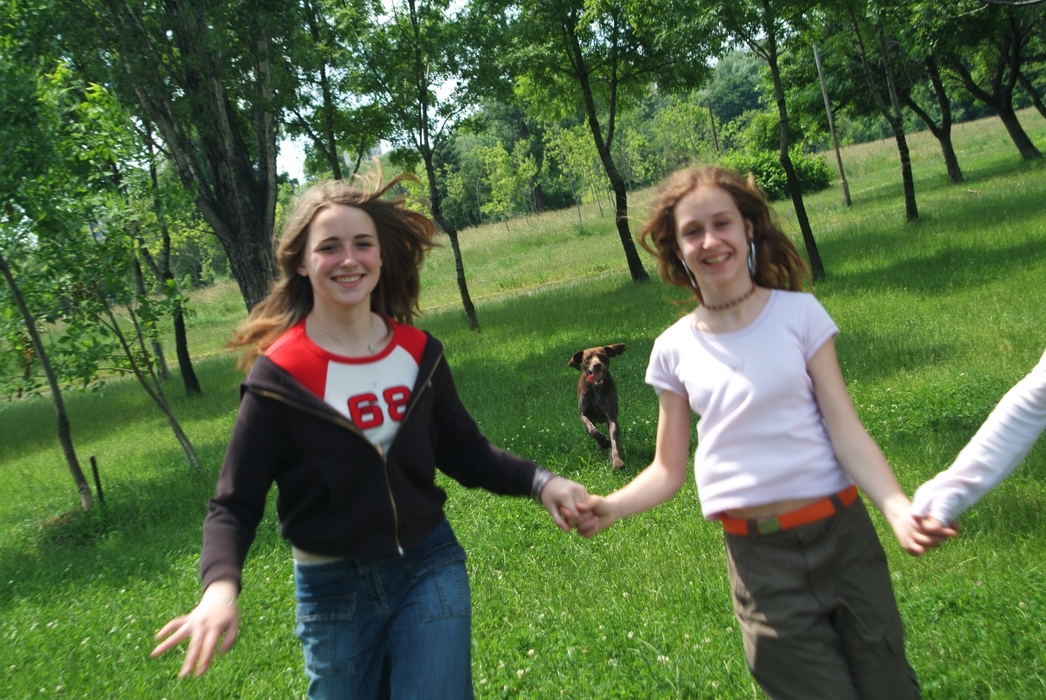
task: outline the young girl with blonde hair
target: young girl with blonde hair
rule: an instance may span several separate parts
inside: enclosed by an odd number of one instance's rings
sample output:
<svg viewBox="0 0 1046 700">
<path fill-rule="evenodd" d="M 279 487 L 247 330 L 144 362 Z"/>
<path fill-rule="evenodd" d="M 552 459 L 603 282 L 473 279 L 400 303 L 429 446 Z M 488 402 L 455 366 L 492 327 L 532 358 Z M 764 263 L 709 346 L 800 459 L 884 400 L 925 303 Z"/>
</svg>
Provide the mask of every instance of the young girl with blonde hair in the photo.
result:
<svg viewBox="0 0 1046 700">
<path fill-rule="evenodd" d="M 292 545 L 297 603 L 297 634 L 303 645 L 310 698 L 472 697 L 470 658 L 471 607 L 464 553 L 444 515 L 445 492 L 434 483 L 437 468 L 467 487 L 481 487 L 499 494 L 534 496 L 562 529 L 579 516 L 575 504 L 587 497 L 584 488 L 488 443 L 459 399 L 440 341 L 410 325 L 418 308 L 420 265 L 433 242 L 434 226 L 429 218 L 406 207 L 403 199 L 383 197 L 403 176 L 381 186 L 377 179 L 357 188 L 338 180 L 315 185 L 302 195 L 286 224 L 276 252 L 281 278 L 240 328 L 234 344 L 243 348 L 250 372 L 241 387 L 241 404 L 214 497 L 210 501 L 200 565 L 204 593 L 193 613 L 173 619 L 157 635 L 156 657 L 188 637 L 190 643 L 179 675 L 206 672 L 220 639 L 223 653 L 236 641 L 242 568 L 272 484 L 278 484 L 277 508 L 281 533 Z"/>
<path fill-rule="evenodd" d="M 694 469 L 704 517 L 722 522 L 735 612 L 741 625 L 748 668 L 771 699 L 918 698 L 917 680 L 905 657 L 902 628 L 883 551 L 857 491 L 858 486 L 888 519 L 902 548 L 920 555 L 935 539 L 916 527 L 908 512 L 909 503 L 881 452 L 858 421 L 834 352 L 835 325 L 813 295 L 800 291 L 808 275 L 804 261 L 778 224 L 755 182 L 723 168 L 706 167 L 673 173 L 660 187 L 640 241 L 658 260 L 663 280 L 694 291 L 697 307 L 656 339 L 645 379 L 658 391 L 660 408 L 655 457 L 652 464 L 622 489 L 606 497 L 591 496 L 581 508 L 580 532 L 589 537 L 620 519 L 651 508 L 671 498 L 685 483 L 690 439 L 690 414 L 697 413 L 698 444 Z"/>
</svg>

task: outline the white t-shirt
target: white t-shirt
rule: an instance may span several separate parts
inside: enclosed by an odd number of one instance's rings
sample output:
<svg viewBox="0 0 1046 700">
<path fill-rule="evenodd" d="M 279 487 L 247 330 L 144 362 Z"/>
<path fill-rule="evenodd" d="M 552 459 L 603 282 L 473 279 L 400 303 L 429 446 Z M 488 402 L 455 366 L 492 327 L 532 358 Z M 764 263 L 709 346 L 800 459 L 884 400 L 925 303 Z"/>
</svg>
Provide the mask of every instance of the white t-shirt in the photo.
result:
<svg viewBox="0 0 1046 700">
<path fill-rule="evenodd" d="M 914 495 L 911 513 L 919 517 L 931 516 L 945 524 L 951 523 L 961 513 L 972 505 L 1013 471 L 1029 452 L 1046 426 L 1046 352 L 1039 363 L 1030 373 L 1007 392 L 971 440 L 958 455 L 952 466 L 921 486 Z"/>
<path fill-rule="evenodd" d="M 811 294 L 773 290 L 769 300 L 755 321 L 737 332 L 712 334 L 697 331 L 690 314 L 665 331 L 655 342 L 645 380 L 659 391 L 668 390 L 687 398 L 692 411 L 700 416 L 697 423 L 698 445 L 695 457 L 695 474 L 704 517 L 717 520 L 724 511 L 784 500 L 818 497 L 843 490 L 852 483 L 834 455 L 806 367 L 818 349 L 838 332 L 837 326 Z"/>
</svg>

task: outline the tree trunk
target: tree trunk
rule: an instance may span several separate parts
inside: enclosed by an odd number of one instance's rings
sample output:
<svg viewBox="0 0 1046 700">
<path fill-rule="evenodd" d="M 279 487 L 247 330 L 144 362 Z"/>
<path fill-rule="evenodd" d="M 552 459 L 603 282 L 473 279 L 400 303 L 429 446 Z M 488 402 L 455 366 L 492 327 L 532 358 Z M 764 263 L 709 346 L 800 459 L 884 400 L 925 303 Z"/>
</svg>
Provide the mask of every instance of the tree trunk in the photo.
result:
<svg viewBox="0 0 1046 700">
<path fill-rule="evenodd" d="M 187 336 L 183 310 L 180 303 L 173 313 L 173 324 L 175 333 L 176 349 L 176 354 L 186 393 L 200 395 L 202 391 L 198 378 L 195 372 L 187 346 Z"/>
<path fill-rule="evenodd" d="M 158 365 L 160 378 L 167 381 L 170 377 L 170 372 L 168 368 L 161 344 L 155 337 L 155 327 L 150 327 L 150 341 L 153 355 Z M 144 277 L 140 261 L 137 256 L 134 261 L 135 290 L 139 297 L 145 297 L 147 293 Z"/>
<path fill-rule="evenodd" d="M 942 115 L 942 121 L 940 129 L 941 135 L 938 139 L 941 145 L 942 150 L 951 183 L 959 184 L 964 180 L 951 140 L 952 116 L 950 105 L 936 60 L 933 56 L 927 56 L 925 60 L 930 78 Z"/>
<path fill-rule="evenodd" d="M 450 238 L 455 261 L 455 266 L 458 286 L 466 316 L 469 329 L 478 332 L 480 328 L 476 311 L 469 293 L 456 228 L 442 213 L 441 200 L 436 181 L 431 149 L 424 149 L 422 153 L 429 184 L 430 208 L 433 219 Z"/>
<path fill-rule="evenodd" d="M 901 165 L 903 187 L 906 210 L 906 220 L 910 222 L 918 218 L 918 211 L 915 196 L 913 177 L 911 169 L 910 154 L 903 125 L 899 120 L 891 119 L 890 121 L 893 128 Z"/>
<path fill-rule="evenodd" d="M 106 6 L 106 11 L 97 13 L 97 33 L 105 38 L 102 52 L 124 69 L 133 96 L 143 113 L 156 127 L 183 186 L 195 193 L 195 204 L 221 243 L 248 310 L 265 297 L 278 272 L 271 244 L 277 188 L 276 173 L 276 130 L 268 60 L 269 44 L 263 18 L 258 20 L 254 42 L 245 51 L 252 62 L 250 75 L 230 87 L 223 72 L 220 38 L 204 3 L 170 0 L 162 5 L 170 39 L 178 52 L 158 61 L 154 38 L 129 6 L 121 3 Z M 253 124 L 256 143 L 248 149 L 244 125 Z"/>
<path fill-rule="evenodd" d="M 337 149 L 334 125 L 335 106 L 327 70 L 328 57 L 324 56 L 320 64 L 319 72 L 321 91 L 323 103 L 323 133 L 322 138 L 308 129 L 316 146 L 324 155 L 331 170 L 333 179 L 339 180 L 343 179 L 340 160 Z M 306 19 L 312 39 L 318 48 L 323 42 L 313 3 L 306 1 L 304 5 Z M 302 118 L 303 126 L 309 127 L 306 121 Z"/>
<path fill-rule="evenodd" d="M 187 394 L 202 394 L 198 378 L 195 373 L 187 345 L 187 337 L 184 313 L 180 300 L 172 312 L 172 320 L 175 333 L 176 351 L 184 387 Z M 163 282 L 165 286 L 173 286 L 175 293 L 179 293 L 178 288 L 169 264 L 169 255 L 165 254 L 162 266 L 157 264 L 147 249 L 143 245 L 140 249 L 148 265 L 155 276 Z M 162 217 L 160 215 L 161 227 L 163 232 L 165 251 L 169 248 L 169 233 Z M 160 206 L 158 197 L 155 205 Z"/>
<path fill-rule="evenodd" d="M 1038 93 L 1038 91 L 1026 76 L 1023 71 L 1018 73 L 1018 79 L 1020 83 L 1024 88 L 1031 98 L 1033 103 L 1040 115 L 1046 118 L 1046 107 Z"/>
<path fill-rule="evenodd" d="M 583 57 L 578 39 L 573 25 L 563 24 L 563 30 L 572 54 L 575 75 L 579 81 L 585 103 L 588 123 L 593 136 L 600 159 L 614 191 L 616 210 L 615 221 L 632 279 L 636 282 L 644 282 L 649 280 L 649 276 L 644 268 L 629 230 L 626 187 L 617 169 L 607 143 L 604 139 L 598 121 L 593 94 L 589 80 L 588 70 Z M 608 134 L 613 134 L 613 111 L 615 106 L 611 104 L 611 122 L 608 126 Z"/>
<path fill-rule="evenodd" d="M 914 185 L 911 177 L 910 156 L 906 141 L 898 103 L 892 81 L 889 77 L 889 65 L 886 61 L 885 47 L 879 24 L 880 39 L 888 85 L 891 93 L 892 108 L 886 104 L 877 88 L 860 29 L 855 13 L 850 9 L 849 14 L 857 43 L 861 65 L 864 70 L 870 93 L 880 111 L 890 124 L 894 132 L 899 154 L 905 198 L 907 220 L 911 221 L 918 217 L 914 192 Z"/>
<path fill-rule="evenodd" d="M 926 125 L 931 134 L 938 140 L 946 166 L 949 177 L 951 183 L 956 184 L 963 182 L 963 176 L 959 166 L 950 135 L 951 129 L 951 122 L 945 122 L 938 126 L 931 116 L 909 95 L 901 95 L 902 102 L 918 116 Z"/>
<path fill-rule="evenodd" d="M 894 131 L 900 157 L 907 218 L 909 222 L 918 218 L 913 177 L 911 167 L 910 152 L 907 144 L 900 104 L 894 81 L 881 17 L 876 25 L 878 38 L 883 64 L 883 69 L 891 102 L 891 125 Z"/>
<path fill-rule="evenodd" d="M 990 90 L 986 90 L 976 82 L 972 75 L 960 59 L 953 60 L 947 65 L 959 78 L 966 90 L 976 99 L 994 108 L 1023 159 L 1028 160 L 1041 158 L 1042 154 L 1034 145 L 1020 124 L 1012 105 L 1012 95 L 1019 73 L 1019 42 L 1013 41 L 1013 37 L 1008 36 L 999 49 L 1000 55 L 989 77 Z"/>
<path fill-rule="evenodd" d="M 1012 101 L 997 108 L 999 118 L 1001 119 L 1008 133 L 1024 160 L 1030 160 L 1041 158 L 1042 154 L 1030 139 L 1020 123 L 1015 111 L 1012 106 Z"/>
<path fill-rule="evenodd" d="M 545 204 L 542 186 L 540 182 L 535 182 L 533 188 L 533 196 L 535 211 L 536 214 L 542 214 L 545 210 Z"/>
<path fill-rule="evenodd" d="M 151 134 L 146 125 L 149 143 L 149 167 L 154 197 L 153 205 L 160 227 L 162 240 L 161 259 L 158 265 L 147 248 L 139 240 L 142 256 L 157 279 L 162 281 L 165 287 L 173 285 L 175 293 L 179 293 L 178 286 L 171 269 L 170 262 L 171 243 L 162 201 L 159 195 L 158 179 L 152 151 Z M 202 391 L 193 367 L 187 346 L 187 335 L 182 305 L 180 301 L 173 310 L 172 319 L 175 333 L 176 351 L 181 376 L 186 393 L 200 395 Z"/>
<path fill-rule="evenodd" d="M 50 386 L 57 419 L 57 434 L 67 465 L 74 480 L 84 510 L 90 510 L 93 506 L 93 498 L 87 481 L 79 464 L 72 441 L 70 424 L 59 384 L 35 324 L 35 320 L 27 306 L 5 258 L 0 252 L 0 272 L 8 283 L 13 297 L 21 313 L 37 357 L 40 361 Z"/>
<path fill-rule="evenodd" d="M 768 0 L 763 0 L 765 24 L 764 29 L 766 34 L 767 56 L 773 82 L 780 123 L 780 142 L 779 159 L 785 172 L 788 188 L 810 262 L 813 281 L 823 281 L 826 275 L 809 222 L 802 197 L 800 184 L 789 155 L 790 138 L 789 127 L 789 119 L 777 56 L 776 40 Z"/>
<path fill-rule="evenodd" d="M 193 445 L 183 430 L 170 408 L 161 384 L 158 379 L 151 363 L 149 354 L 145 352 L 143 331 L 132 306 L 126 307 L 135 332 L 134 340 L 138 345 L 146 364 L 143 369 L 137 362 L 131 345 L 118 322 L 104 292 L 98 288 L 97 296 L 109 319 L 108 326 L 119 342 L 134 375 L 149 396 L 165 415 L 189 466 L 202 473 L 204 468 Z"/>
<path fill-rule="evenodd" d="M 837 163 L 845 206 L 849 208 L 852 204 L 837 138 L 833 115 L 822 66 L 816 43 L 812 43 L 815 62 L 826 110 L 827 119 Z"/>
</svg>

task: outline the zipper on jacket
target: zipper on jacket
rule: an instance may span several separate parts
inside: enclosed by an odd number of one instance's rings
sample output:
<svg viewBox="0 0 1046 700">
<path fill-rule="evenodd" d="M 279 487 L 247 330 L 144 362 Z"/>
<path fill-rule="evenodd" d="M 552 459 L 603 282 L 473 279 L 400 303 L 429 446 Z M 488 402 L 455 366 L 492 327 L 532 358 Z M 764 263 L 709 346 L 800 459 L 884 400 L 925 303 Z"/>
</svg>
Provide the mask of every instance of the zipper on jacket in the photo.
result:
<svg viewBox="0 0 1046 700">
<path fill-rule="evenodd" d="M 424 382 L 420 383 L 419 390 L 416 395 L 412 396 L 411 402 L 401 422 L 401 426 L 405 423 L 418 401 L 418 397 L 423 393 L 425 389 L 431 387 L 431 379 L 443 358 L 442 351 L 437 357 L 435 362 Z M 399 430 L 394 436 L 389 448 L 390 452 L 399 434 Z"/>
<path fill-rule="evenodd" d="M 398 552 L 401 556 L 405 553 L 399 537 L 398 516 L 398 511 L 391 487 L 386 455 L 380 447 L 370 442 L 365 435 L 356 425 L 340 416 L 334 416 L 327 413 L 310 408 L 285 397 L 278 393 L 265 390 L 248 388 L 252 393 L 279 401 L 305 413 L 326 420 L 349 430 L 363 439 L 376 451 L 381 459 L 389 499 L 393 516 L 393 529 L 394 541 Z M 406 414 L 401 425 L 406 419 Z"/>
<path fill-rule="evenodd" d="M 398 511 L 392 490 L 390 477 L 387 465 L 387 452 L 378 449 L 383 464 L 388 494 L 394 517 L 394 536 L 399 555 L 403 555 L 404 551 L 400 542 L 398 532 Z M 389 445 L 390 452 L 402 428 L 417 402 L 419 397 L 427 387 L 431 386 L 431 379 L 443 356 L 441 352 L 435 362 L 432 369 L 424 382 L 420 383 L 418 392 L 413 396 L 411 401 L 397 431 Z"/>
</svg>

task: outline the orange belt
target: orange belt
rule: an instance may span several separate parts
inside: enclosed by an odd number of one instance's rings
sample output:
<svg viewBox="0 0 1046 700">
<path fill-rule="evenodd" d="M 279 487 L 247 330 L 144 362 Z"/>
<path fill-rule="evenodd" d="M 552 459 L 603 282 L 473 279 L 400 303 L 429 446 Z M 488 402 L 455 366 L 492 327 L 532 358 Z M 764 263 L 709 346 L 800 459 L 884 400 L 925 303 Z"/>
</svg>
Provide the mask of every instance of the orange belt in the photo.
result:
<svg viewBox="0 0 1046 700">
<path fill-rule="evenodd" d="M 764 535 L 813 523 L 829 518 L 852 504 L 857 499 L 858 491 L 855 485 L 803 507 L 763 520 L 748 520 L 733 518 L 723 515 L 721 519 L 725 531 L 733 535 L 744 536 Z"/>
</svg>

